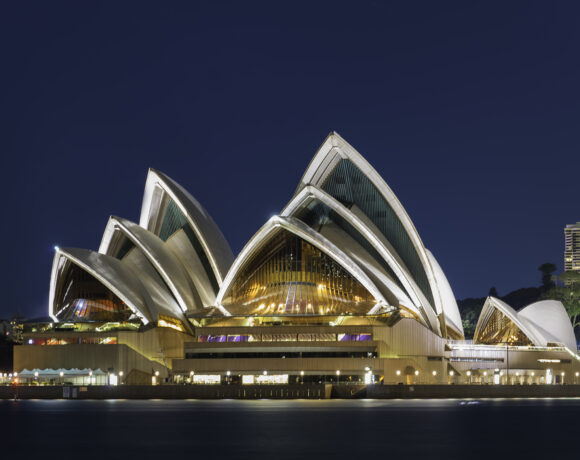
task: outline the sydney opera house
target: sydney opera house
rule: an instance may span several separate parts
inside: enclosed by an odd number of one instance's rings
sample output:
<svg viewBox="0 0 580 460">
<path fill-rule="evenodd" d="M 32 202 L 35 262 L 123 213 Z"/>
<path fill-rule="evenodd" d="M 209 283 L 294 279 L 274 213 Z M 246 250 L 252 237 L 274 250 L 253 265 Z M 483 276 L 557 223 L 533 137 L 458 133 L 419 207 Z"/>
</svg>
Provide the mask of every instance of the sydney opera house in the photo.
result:
<svg viewBox="0 0 580 460">
<path fill-rule="evenodd" d="M 330 381 L 377 383 L 551 383 L 579 381 L 580 360 L 572 327 L 562 303 L 544 300 L 517 311 L 498 299 L 488 298 L 479 320 L 473 342 L 464 340 L 462 322 L 453 291 L 437 259 L 424 245 L 414 225 L 397 197 L 373 167 L 337 133 L 331 133 L 316 153 L 288 204 L 257 231 L 236 257 L 207 211 L 181 186 L 159 171 L 148 171 L 139 224 L 112 215 L 107 223 L 98 251 L 56 247 L 50 282 L 49 313 L 53 321 L 28 325 L 22 346 L 15 348 L 15 372 L 38 370 L 95 369 L 128 383 L 149 383 L 163 379 L 185 383 L 281 383 Z"/>
</svg>

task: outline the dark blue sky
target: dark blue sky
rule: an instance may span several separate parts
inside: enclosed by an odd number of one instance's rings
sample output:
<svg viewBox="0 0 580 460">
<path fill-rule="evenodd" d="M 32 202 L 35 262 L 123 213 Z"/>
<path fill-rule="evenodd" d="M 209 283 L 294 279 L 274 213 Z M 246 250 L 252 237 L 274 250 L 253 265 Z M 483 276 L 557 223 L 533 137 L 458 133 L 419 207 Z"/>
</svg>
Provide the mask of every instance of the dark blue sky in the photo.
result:
<svg viewBox="0 0 580 460">
<path fill-rule="evenodd" d="M 494 284 L 501 295 L 517 287 L 539 284 L 538 265 L 550 260 L 562 268 L 564 224 L 580 221 L 580 5 L 576 2 L 298 2 L 18 2 L 4 2 L 0 10 L 1 68 L 0 133 L 4 206 L 1 230 L 3 246 L 1 317 L 19 310 L 27 315 L 46 315 L 53 245 L 97 249 L 110 213 L 138 221 L 147 167 L 158 168 L 182 184 L 207 208 L 237 253 L 253 233 L 288 201 L 316 149 L 331 130 L 336 130 L 363 154 L 398 195 L 427 246 L 439 260 L 458 298 L 485 295 Z"/>
</svg>

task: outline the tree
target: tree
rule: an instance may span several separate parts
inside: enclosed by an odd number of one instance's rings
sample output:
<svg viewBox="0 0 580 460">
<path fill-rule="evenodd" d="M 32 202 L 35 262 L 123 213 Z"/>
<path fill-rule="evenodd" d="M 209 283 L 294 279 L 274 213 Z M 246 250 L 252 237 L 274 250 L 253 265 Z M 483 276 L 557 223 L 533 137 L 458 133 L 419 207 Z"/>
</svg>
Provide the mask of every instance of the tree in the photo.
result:
<svg viewBox="0 0 580 460">
<path fill-rule="evenodd" d="M 494 286 L 492 287 L 491 287 L 488 293 L 488 296 L 492 296 L 498 298 L 499 296 L 499 295 L 495 286 Z"/>
<path fill-rule="evenodd" d="M 571 320 L 574 329 L 579 328 L 580 330 L 580 272 L 574 271 L 566 271 L 557 278 L 563 283 L 563 286 L 555 286 L 542 295 L 542 299 L 551 299 L 561 301 L 565 308 Z"/>
<path fill-rule="evenodd" d="M 544 263 L 537 268 L 542 274 L 542 284 L 544 288 L 548 289 L 553 288 L 555 284 L 552 278 L 552 273 L 554 273 L 557 268 L 555 264 L 551 263 Z"/>
</svg>

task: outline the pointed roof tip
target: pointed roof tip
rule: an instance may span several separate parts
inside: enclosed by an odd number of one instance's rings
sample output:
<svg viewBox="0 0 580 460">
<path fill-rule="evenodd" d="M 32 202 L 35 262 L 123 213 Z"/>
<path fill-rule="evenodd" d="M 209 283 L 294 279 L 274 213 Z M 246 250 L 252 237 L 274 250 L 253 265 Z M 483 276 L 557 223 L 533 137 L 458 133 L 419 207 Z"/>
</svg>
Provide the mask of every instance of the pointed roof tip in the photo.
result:
<svg viewBox="0 0 580 460">
<path fill-rule="evenodd" d="M 149 166 L 147 175 L 148 177 L 152 174 L 153 174 L 159 177 L 164 180 L 169 180 L 175 182 L 172 178 L 165 173 L 156 168 L 150 167 Z"/>
<path fill-rule="evenodd" d="M 342 136 L 338 132 L 333 130 L 329 134 L 324 141 L 323 145 L 330 142 L 333 147 L 338 147 L 342 149 L 345 149 L 349 151 L 351 155 L 357 155 L 364 159 L 361 154 L 357 151 L 355 147 L 351 144 Z"/>
<path fill-rule="evenodd" d="M 159 170 L 155 168 L 149 166 L 147 176 L 154 174 L 160 176 L 164 176 L 166 175 Z"/>
<path fill-rule="evenodd" d="M 336 130 L 332 130 L 328 135 L 327 138 L 330 139 L 337 138 L 342 139 L 342 137 Z"/>
<path fill-rule="evenodd" d="M 151 175 L 155 175 L 163 181 L 166 182 L 170 182 L 176 185 L 184 190 L 185 192 L 189 194 L 189 192 L 185 189 L 183 187 L 180 183 L 176 182 L 173 178 L 158 169 L 150 167 L 148 171 L 147 179 Z"/>
<path fill-rule="evenodd" d="M 126 223 L 134 224 L 136 223 L 126 218 L 124 218 L 113 214 L 109 216 L 109 221 L 114 220 L 112 221 L 116 221 L 122 224 L 128 224 Z"/>
</svg>

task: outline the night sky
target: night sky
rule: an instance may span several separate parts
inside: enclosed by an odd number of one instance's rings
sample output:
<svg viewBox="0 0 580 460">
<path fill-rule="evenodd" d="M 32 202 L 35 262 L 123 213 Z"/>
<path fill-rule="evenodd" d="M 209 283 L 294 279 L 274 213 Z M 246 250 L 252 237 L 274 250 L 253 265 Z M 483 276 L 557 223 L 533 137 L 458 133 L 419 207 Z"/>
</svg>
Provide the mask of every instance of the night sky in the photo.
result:
<svg viewBox="0 0 580 460">
<path fill-rule="evenodd" d="M 154 166 L 180 183 L 205 206 L 237 253 L 254 232 L 289 201 L 312 156 L 329 132 L 335 129 L 377 169 L 402 202 L 426 245 L 439 260 L 457 297 L 484 296 L 492 285 L 503 295 L 515 288 L 540 284 L 539 264 L 549 261 L 563 267 L 563 226 L 580 220 L 580 4 L 576 2 L 381 2 L 377 1 L 329 2 L 40 2 L 12 1 L 0 6 L 1 67 L 0 138 L 3 178 L 2 246 L 0 317 L 9 317 L 18 310 L 26 316 L 46 316 L 53 245 L 97 249 L 110 214 L 138 221 L 147 169 Z"/>
</svg>

